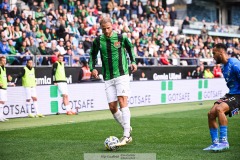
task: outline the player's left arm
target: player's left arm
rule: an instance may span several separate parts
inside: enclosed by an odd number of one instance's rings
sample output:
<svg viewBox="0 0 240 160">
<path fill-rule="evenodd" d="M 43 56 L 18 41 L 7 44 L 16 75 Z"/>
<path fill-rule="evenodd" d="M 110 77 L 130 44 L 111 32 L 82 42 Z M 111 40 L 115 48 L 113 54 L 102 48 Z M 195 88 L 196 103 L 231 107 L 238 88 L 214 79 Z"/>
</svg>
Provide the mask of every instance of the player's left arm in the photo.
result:
<svg viewBox="0 0 240 160">
<path fill-rule="evenodd" d="M 89 66 L 91 73 L 91 74 L 94 78 L 98 78 L 98 72 L 95 68 L 95 66 L 97 63 L 97 57 L 100 47 L 100 36 L 98 36 L 93 42 L 93 46 L 91 47 L 90 54 Z"/>
<path fill-rule="evenodd" d="M 123 36 L 123 40 L 125 48 L 127 51 L 129 55 L 131 63 L 130 67 L 131 66 L 132 73 L 133 71 L 134 73 L 137 69 L 136 61 L 134 52 L 133 45 L 132 44 L 126 36 Z"/>
<path fill-rule="evenodd" d="M 237 76 L 238 82 L 240 82 L 240 62 L 238 63 L 233 66 L 233 70 L 236 76 Z"/>
</svg>

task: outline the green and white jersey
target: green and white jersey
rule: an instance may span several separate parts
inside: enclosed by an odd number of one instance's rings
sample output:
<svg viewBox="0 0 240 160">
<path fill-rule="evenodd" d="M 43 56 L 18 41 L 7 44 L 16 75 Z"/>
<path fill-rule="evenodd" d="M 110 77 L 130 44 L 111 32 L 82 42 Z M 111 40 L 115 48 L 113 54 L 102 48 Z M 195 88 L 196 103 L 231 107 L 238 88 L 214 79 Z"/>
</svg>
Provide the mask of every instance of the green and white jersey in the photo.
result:
<svg viewBox="0 0 240 160">
<path fill-rule="evenodd" d="M 108 80 L 124 75 L 129 74 L 128 67 L 127 55 L 126 52 L 129 54 L 130 60 L 132 64 L 136 64 L 134 51 L 131 43 L 126 36 L 113 32 L 112 36 L 108 38 L 104 34 L 99 36 L 93 41 L 93 45 L 90 52 L 90 59 L 89 63 L 90 69 L 91 72 L 94 68 L 97 62 L 97 55 L 100 50 L 100 55 L 102 62 L 102 72 L 104 80 Z"/>
</svg>

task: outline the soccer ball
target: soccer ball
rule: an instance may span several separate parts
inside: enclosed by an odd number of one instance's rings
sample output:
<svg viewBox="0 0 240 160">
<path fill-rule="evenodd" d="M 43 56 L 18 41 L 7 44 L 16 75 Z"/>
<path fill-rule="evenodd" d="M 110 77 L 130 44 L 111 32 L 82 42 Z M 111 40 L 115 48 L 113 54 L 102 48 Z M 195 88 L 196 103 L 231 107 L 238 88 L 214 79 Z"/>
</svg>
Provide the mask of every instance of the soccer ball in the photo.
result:
<svg viewBox="0 0 240 160">
<path fill-rule="evenodd" d="M 113 136 L 108 136 L 110 137 L 106 138 L 105 142 L 104 140 L 104 145 L 107 150 L 111 151 L 115 151 L 120 147 L 116 146 L 114 145 L 118 143 L 119 143 L 119 139 L 117 137 Z"/>
</svg>

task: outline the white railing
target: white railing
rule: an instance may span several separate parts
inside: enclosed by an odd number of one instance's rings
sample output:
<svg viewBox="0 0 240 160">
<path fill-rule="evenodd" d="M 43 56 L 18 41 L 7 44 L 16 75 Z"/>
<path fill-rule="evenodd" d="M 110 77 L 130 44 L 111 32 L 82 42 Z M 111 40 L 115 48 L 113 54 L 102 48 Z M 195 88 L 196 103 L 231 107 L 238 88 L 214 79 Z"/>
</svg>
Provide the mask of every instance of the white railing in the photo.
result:
<svg viewBox="0 0 240 160">
<path fill-rule="evenodd" d="M 19 55 L 15 56 L 11 55 L 3 55 L 1 56 L 6 56 L 7 60 L 7 66 L 11 67 L 11 66 L 15 67 L 22 66 L 26 65 L 26 63 L 28 59 L 32 59 L 34 62 L 34 66 L 37 67 L 47 67 L 52 66 L 53 63 L 57 60 L 57 56 L 51 55 Z M 204 63 L 207 65 L 214 65 L 214 62 L 212 58 L 207 59 L 205 58 L 185 58 L 179 57 L 181 58 L 168 58 L 167 60 L 170 64 L 170 66 L 190 66 L 199 65 L 200 63 Z M 137 65 L 144 66 L 166 66 L 161 61 L 161 57 L 136 57 L 136 59 Z M 64 58 L 65 66 L 69 67 L 80 66 L 81 66 L 80 62 L 84 59 L 88 61 L 89 61 L 90 56 L 73 56 L 65 55 Z M 97 61 L 97 66 L 101 67 L 102 63 L 100 58 L 98 58 Z M 128 62 L 130 65 L 130 59 L 128 56 Z"/>
</svg>

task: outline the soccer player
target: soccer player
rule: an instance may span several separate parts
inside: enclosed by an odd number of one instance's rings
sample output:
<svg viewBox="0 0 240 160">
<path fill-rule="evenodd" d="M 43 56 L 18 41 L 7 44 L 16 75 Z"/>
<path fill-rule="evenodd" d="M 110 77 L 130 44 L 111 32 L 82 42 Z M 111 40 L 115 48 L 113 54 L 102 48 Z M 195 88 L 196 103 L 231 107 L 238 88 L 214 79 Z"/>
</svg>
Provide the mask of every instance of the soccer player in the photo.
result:
<svg viewBox="0 0 240 160">
<path fill-rule="evenodd" d="M 54 85 L 58 86 L 58 90 L 60 91 L 63 98 L 63 103 L 66 109 L 66 114 L 69 115 L 74 115 L 75 113 L 76 112 L 72 111 L 70 106 L 69 105 L 68 93 L 67 82 L 66 77 L 64 64 L 63 59 L 64 58 L 63 55 L 59 54 L 58 57 L 58 61 L 56 61 L 53 65 L 52 69 L 52 73 Z"/>
<path fill-rule="evenodd" d="M 2 56 L 0 58 L 0 122 L 3 122 L 9 120 L 3 117 L 3 106 L 7 100 L 7 83 L 6 68 L 5 69 L 6 61 L 6 57 Z"/>
<path fill-rule="evenodd" d="M 100 23 L 102 29 L 103 35 L 98 36 L 94 41 L 90 53 L 90 59 L 89 64 L 91 73 L 93 77 L 98 78 L 98 71 L 94 68 L 96 64 L 98 51 L 100 51 L 100 55 L 102 60 L 102 69 L 103 77 L 105 81 L 105 89 L 110 110 L 113 116 L 118 123 L 120 123 L 123 129 L 123 136 L 120 141 L 116 146 L 123 146 L 132 141 L 132 138 L 130 134 L 131 130 L 130 121 L 130 111 L 127 102 L 128 97 L 129 93 L 130 83 L 126 50 L 129 55 L 131 62 L 131 69 L 134 73 L 137 69 L 135 58 L 135 56 L 131 42 L 129 41 L 127 37 L 113 32 L 111 19 L 105 16 Z M 118 102 L 121 109 L 118 109 Z"/>
<path fill-rule="evenodd" d="M 210 110 L 208 114 L 208 121 L 210 133 L 212 141 L 212 144 L 208 147 L 202 150 L 208 150 L 219 151 L 230 148 L 229 147 L 229 146 L 227 134 L 228 127 L 227 129 L 228 121 L 226 115 L 230 115 L 228 116 L 231 117 L 238 113 L 240 106 L 240 62 L 238 59 L 234 58 L 229 58 L 226 47 L 224 44 L 216 44 L 216 45 L 213 50 L 213 53 L 216 64 L 223 64 L 222 71 L 226 82 L 229 89 L 229 93 L 228 93 L 223 97 L 216 101 L 213 106 Z M 218 138 L 218 127 L 220 131 L 220 135 Z M 217 122 L 218 119 L 218 124 Z M 218 126 L 219 123 L 219 128 Z"/>
<path fill-rule="evenodd" d="M 35 70 L 33 67 L 33 60 L 28 58 L 26 66 L 22 68 L 21 72 L 19 73 L 18 78 L 22 78 L 22 86 L 24 87 L 26 98 L 26 106 L 28 110 L 28 117 L 32 118 L 37 117 L 43 117 L 45 116 L 40 113 L 39 112 L 37 99 L 36 88 L 35 89 L 36 85 Z M 31 99 L 33 100 L 33 104 L 35 109 L 36 114 L 34 116 L 31 109 L 31 102 L 30 104 Z"/>
</svg>

